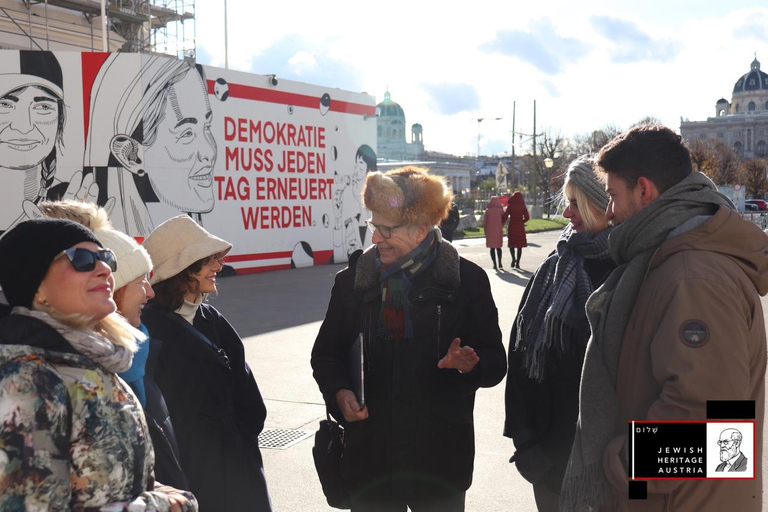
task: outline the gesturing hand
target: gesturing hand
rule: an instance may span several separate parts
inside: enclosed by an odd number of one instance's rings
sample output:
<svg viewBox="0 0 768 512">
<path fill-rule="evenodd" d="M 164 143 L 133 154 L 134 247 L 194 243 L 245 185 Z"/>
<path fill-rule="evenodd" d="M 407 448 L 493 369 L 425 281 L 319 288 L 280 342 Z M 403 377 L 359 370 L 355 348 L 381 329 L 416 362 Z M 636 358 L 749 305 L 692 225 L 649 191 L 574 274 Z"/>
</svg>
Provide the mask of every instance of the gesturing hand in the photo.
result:
<svg viewBox="0 0 768 512">
<path fill-rule="evenodd" d="M 337 392 L 336 397 L 336 402 L 346 421 L 351 422 L 360 421 L 368 418 L 368 411 L 367 407 L 361 408 L 354 392 L 347 389 L 342 389 Z"/>
<path fill-rule="evenodd" d="M 452 342 L 446 354 L 438 363 L 438 368 L 447 369 L 453 368 L 462 373 L 466 373 L 471 371 L 479 361 L 479 357 L 472 347 L 466 346 L 462 347 L 460 338 L 455 338 Z"/>
</svg>

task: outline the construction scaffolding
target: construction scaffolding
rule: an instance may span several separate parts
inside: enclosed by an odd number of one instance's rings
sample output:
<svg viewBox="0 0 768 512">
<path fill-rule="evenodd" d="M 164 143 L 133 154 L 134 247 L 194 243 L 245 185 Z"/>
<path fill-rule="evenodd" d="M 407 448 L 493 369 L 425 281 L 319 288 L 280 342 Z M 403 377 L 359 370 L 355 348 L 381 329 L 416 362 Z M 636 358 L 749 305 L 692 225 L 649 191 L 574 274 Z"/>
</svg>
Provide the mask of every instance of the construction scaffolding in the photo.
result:
<svg viewBox="0 0 768 512">
<path fill-rule="evenodd" d="M 195 0 L 105 0 L 106 24 L 101 17 L 101 0 L 0 0 L 0 46 L 4 48 L 43 50 L 102 50 L 102 26 L 107 26 L 108 51 L 114 51 L 169 54 L 181 58 L 195 58 Z"/>
</svg>

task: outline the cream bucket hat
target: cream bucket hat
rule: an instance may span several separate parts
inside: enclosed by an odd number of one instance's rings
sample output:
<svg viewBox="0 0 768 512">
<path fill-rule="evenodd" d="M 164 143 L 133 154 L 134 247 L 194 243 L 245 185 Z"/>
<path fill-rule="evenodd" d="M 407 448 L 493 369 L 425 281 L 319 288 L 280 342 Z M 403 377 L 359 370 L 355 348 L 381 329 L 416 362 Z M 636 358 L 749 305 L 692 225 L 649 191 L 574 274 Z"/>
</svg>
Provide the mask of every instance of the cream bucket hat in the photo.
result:
<svg viewBox="0 0 768 512">
<path fill-rule="evenodd" d="M 233 245 L 209 233 L 186 215 L 180 215 L 167 220 L 161 224 L 144 240 L 143 245 L 149 254 L 154 264 L 154 271 L 150 283 L 155 284 L 168 279 L 178 274 L 198 260 L 217 254 L 225 255 L 232 249 Z"/>
</svg>

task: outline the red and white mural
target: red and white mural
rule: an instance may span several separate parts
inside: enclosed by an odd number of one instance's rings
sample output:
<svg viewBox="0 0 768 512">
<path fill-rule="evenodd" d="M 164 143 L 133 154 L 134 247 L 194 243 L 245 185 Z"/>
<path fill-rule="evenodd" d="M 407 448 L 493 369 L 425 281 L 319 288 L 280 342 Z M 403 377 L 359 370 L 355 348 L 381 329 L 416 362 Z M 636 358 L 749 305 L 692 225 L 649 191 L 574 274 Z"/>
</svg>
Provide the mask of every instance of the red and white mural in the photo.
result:
<svg viewBox="0 0 768 512">
<path fill-rule="evenodd" d="M 0 207 L 0 233 L 17 222 L 38 215 L 37 203 L 43 199 L 74 198 L 96 202 L 110 211 L 114 226 L 141 240 L 163 221 L 181 213 L 187 213 L 211 232 L 235 244 L 227 262 L 240 273 L 346 261 L 350 253 L 366 244 L 365 213 L 359 197 L 365 173 L 376 169 L 375 99 L 371 96 L 241 72 L 191 64 L 171 58 L 137 54 L 16 51 L 0 51 L 0 182 L 3 192 Z"/>
</svg>

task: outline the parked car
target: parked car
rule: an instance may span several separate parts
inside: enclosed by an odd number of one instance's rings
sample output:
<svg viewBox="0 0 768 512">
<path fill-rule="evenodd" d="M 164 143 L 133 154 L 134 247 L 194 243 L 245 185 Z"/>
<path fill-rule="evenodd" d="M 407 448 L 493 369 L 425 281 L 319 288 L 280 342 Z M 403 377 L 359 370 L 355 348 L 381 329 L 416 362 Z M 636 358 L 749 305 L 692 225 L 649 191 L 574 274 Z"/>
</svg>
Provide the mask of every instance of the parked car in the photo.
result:
<svg viewBox="0 0 768 512">
<path fill-rule="evenodd" d="M 752 204 L 756 205 L 759 210 L 763 210 L 764 211 L 768 210 L 768 201 L 761 199 L 749 199 L 745 201 L 745 205 L 748 204 Z"/>
<path fill-rule="evenodd" d="M 746 212 L 759 212 L 760 210 L 757 204 L 752 203 L 748 202 L 745 201 L 745 205 L 744 210 Z"/>
</svg>

